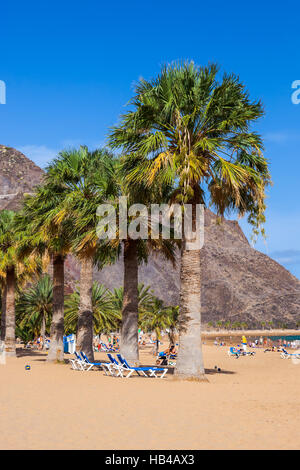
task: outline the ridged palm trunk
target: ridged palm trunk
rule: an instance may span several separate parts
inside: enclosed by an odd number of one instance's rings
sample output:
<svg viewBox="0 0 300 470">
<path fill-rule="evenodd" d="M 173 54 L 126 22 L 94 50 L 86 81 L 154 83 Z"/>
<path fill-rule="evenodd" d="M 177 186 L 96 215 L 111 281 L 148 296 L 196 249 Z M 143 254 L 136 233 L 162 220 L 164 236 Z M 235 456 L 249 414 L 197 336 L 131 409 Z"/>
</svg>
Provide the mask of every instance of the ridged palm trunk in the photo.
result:
<svg viewBox="0 0 300 470">
<path fill-rule="evenodd" d="M 176 337 L 175 329 L 174 327 L 170 327 L 170 330 L 168 335 L 169 337 L 169 342 L 170 346 L 173 345 L 175 345 L 176 341 L 175 339 Z"/>
<path fill-rule="evenodd" d="M 180 284 L 180 301 L 179 324 L 179 345 L 178 358 L 176 363 L 175 378 L 195 380 L 206 380 L 203 362 L 201 334 L 201 249 L 191 249 L 191 246 L 187 246 L 189 241 L 184 237 L 182 242 L 181 255 Z M 195 187 L 195 196 L 191 202 L 193 204 L 192 219 L 193 232 L 196 230 L 196 204 L 200 203 L 200 195 Z"/>
<path fill-rule="evenodd" d="M 15 270 L 12 266 L 11 268 L 7 269 L 6 274 L 6 314 L 5 337 L 5 350 L 7 356 L 16 356 L 16 350 L 15 327 L 15 285 L 16 281 L 15 274 Z"/>
<path fill-rule="evenodd" d="M 45 349 L 45 341 L 46 325 L 46 314 L 47 313 L 43 312 L 43 316 L 42 319 L 40 335 L 41 335 L 43 341 L 43 345 L 42 349 Z"/>
<path fill-rule="evenodd" d="M 138 268 L 137 245 L 137 240 L 126 240 L 124 243 L 124 290 L 122 314 L 121 343 L 120 349 L 121 353 L 132 366 L 139 366 L 138 334 Z"/>
<path fill-rule="evenodd" d="M 2 288 L 1 297 L 1 334 L 0 339 L 1 341 L 5 341 L 5 337 L 6 321 L 6 285 L 4 284 Z"/>
<path fill-rule="evenodd" d="M 53 313 L 50 331 L 50 345 L 47 360 L 48 362 L 59 361 L 63 361 L 64 357 L 63 343 L 64 325 L 64 256 L 60 255 L 54 255 L 53 258 Z"/>
<path fill-rule="evenodd" d="M 92 297 L 93 275 L 93 258 L 87 257 L 81 261 L 80 286 L 80 300 L 78 321 L 76 348 L 78 352 L 83 351 L 87 356 L 90 361 L 94 361 L 93 342 L 93 318 Z"/>
</svg>

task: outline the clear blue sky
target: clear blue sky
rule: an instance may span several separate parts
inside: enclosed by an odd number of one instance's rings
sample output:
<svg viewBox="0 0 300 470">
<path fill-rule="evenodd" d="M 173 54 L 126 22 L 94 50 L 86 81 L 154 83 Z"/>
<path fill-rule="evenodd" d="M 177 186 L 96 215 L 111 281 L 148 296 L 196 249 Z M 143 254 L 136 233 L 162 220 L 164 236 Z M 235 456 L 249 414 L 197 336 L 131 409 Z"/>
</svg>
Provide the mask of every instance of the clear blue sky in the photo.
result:
<svg viewBox="0 0 300 470">
<path fill-rule="evenodd" d="M 274 185 L 269 192 L 266 230 L 268 234 L 267 247 L 260 241 L 256 247 L 275 258 L 300 278 L 300 209 L 298 203 L 300 164 L 299 153 L 300 137 L 299 132 L 300 106 L 291 103 L 292 81 L 300 79 L 299 60 L 299 8 L 296 2 L 236 1 L 217 1 L 213 2 L 166 0 L 144 2 L 135 0 L 106 2 L 93 0 L 81 1 L 7 1 L 1 5 L 0 50 L 0 79 L 7 83 L 7 105 L 0 105 L 0 143 L 18 148 L 42 167 L 63 147 L 84 144 L 94 147 L 104 144 L 108 127 L 116 123 L 132 93 L 133 83 L 140 77 L 150 78 L 156 74 L 163 63 L 179 59 L 192 59 L 199 64 L 217 61 L 225 71 L 237 73 L 247 86 L 253 98 L 261 98 L 265 104 L 266 116 L 257 127 L 265 139 L 266 155 L 270 161 Z M 242 220 L 243 229 L 249 235 L 247 224 Z"/>
</svg>

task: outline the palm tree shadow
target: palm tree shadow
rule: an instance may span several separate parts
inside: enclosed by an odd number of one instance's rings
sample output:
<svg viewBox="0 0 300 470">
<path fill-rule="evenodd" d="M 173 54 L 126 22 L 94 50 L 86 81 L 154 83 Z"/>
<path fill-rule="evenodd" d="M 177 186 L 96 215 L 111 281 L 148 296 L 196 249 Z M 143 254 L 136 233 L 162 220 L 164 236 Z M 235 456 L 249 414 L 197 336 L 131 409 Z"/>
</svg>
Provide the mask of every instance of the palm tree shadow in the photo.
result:
<svg viewBox="0 0 300 470">
<path fill-rule="evenodd" d="M 216 369 L 205 369 L 205 374 L 208 375 L 221 374 L 228 375 L 232 375 L 237 373 L 233 371 L 220 369 L 220 371 L 219 371 Z M 164 368 L 168 369 L 166 375 L 174 375 L 175 368 L 172 366 L 161 366 L 157 365 L 153 366 L 153 364 L 149 365 L 143 365 L 143 367 L 153 367 Z"/>
<path fill-rule="evenodd" d="M 17 349 L 17 358 L 26 358 L 37 361 L 38 362 L 46 362 L 47 358 L 47 353 L 43 351 L 27 349 L 19 349 L 21 348 Z M 68 360 L 64 359 L 65 360 L 60 363 L 64 364 L 62 363 L 68 364 L 69 362 Z"/>
<path fill-rule="evenodd" d="M 219 374 L 232 375 L 236 374 L 236 372 L 227 370 L 220 369 L 220 371 L 219 371 L 216 369 L 205 369 L 205 374 L 210 375 Z"/>
<path fill-rule="evenodd" d="M 16 354 L 18 358 L 25 357 L 44 357 L 44 358 L 46 361 L 47 353 L 42 351 L 29 349 L 25 349 L 18 348 Z"/>
</svg>

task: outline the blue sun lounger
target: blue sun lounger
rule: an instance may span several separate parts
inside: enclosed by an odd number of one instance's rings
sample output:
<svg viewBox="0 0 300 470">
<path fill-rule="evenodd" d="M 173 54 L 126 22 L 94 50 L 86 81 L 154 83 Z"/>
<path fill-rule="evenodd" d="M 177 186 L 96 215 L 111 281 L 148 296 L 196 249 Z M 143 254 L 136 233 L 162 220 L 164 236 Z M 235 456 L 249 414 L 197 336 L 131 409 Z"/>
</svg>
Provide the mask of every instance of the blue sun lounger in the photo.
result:
<svg viewBox="0 0 300 470">
<path fill-rule="evenodd" d="M 107 376 L 107 370 L 112 376 L 113 374 L 111 368 L 111 363 L 94 362 L 94 363 L 91 362 L 83 351 L 80 352 L 80 353 L 85 365 L 86 365 L 86 369 L 83 370 L 89 371 L 94 367 L 95 367 L 99 369 L 102 368 L 104 371 Z"/>
<path fill-rule="evenodd" d="M 164 377 L 168 370 L 167 368 L 149 367 L 134 367 L 130 366 L 126 360 L 121 354 L 117 354 L 117 356 L 121 364 L 122 370 L 122 371 L 129 372 L 126 376 L 126 378 L 129 378 L 135 371 L 139 376 L 141 372 L 143 376 L 149 377 L 162 378 Z M 162 372 L 163 373 L 159 376 L 155 374 Z"/>
<path fill-rule="evenodd" d="M 235 356 L 233 357 L 239 358 L 241 355 L 240 351 L 236 348 L 234 347 L 230 347 L 229 352 L 228 350 L 228 355 L 231 356 Z"/>
<path fill-rule="evenodd" d="M 113 354 L 107 353 L 107 355 L 110 361 L 111 365 L 115 371 L 115 374 L 113 375 L 117 376 L 124 377 L 123 372 L 124 367 L 120 364 L 119 363 L 112 355 Z"/>
<path fill-rule="evenodd" d="M 286 359 L 292 358 L 294 357 L 296 359 L 300 359 L 300 354 L 298 353 L 290 353 L 283 348 L 282 347 L 282 351 L 280 355 L 281 358 Z"/>
<path fill-rule="evenodd" d="M 72 368 L 75 370 L 82 370 L 82 371 L 86 369 L 86 365 L 85 360 L 84 362 L 82 358 L 76 351 L 74 352 L 76 359 L 71 360 Z"/>
</svg>

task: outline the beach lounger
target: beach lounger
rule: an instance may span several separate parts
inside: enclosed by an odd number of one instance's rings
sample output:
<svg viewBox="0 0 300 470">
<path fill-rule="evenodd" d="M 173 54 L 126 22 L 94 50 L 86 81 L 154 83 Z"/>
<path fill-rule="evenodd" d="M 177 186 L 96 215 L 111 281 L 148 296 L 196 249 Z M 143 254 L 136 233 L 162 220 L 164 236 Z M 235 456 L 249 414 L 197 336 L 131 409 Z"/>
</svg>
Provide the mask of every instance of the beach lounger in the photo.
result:
<svg viewBox="0 0 300 470">
<path fill-rule="evenodd" d="M 294 357 L 296 359 L 300 359 L 300 354 L 298 353 L 290 353 L 284 349 L 282 349 L 282 351 L 280 355 L 281 358 L 285 359 L 289 359 Z"/>
<path fill-rule="evenodd" d="M 107 355 L 114 367 L 116 371 L 116 376 L 119 376 L 123 378 L 129 378 L 132 374 L 134 371 L 134 369 L 129 367 L 129 368 L 124 366 L 123 364 L 118 362 L 109 352 Z M 144 372 L 146 371 L 139 371 L 138 373 L 139 376 L 140 374 L 139 372 L 141 372 L 142 375 L 146 376 L 148 375 Z"/>
<path fill-rule="evenodd" d="M 147 377 L 163 378 L 169 369 L 165 368 L 159 368 L 154 366 L 146 367 L 134 367 L 130 366 L 126 360 L 121 354 L 117 354 L 117 356 L 123 368 L 126 372 L 130 371 L 126 377 L 127 379 L 131 376 L 133 372 L 135 372 L 139 375 L 141 374 Z M 160 375 L 156 375 L 156 374 L 161 372 L 162 374 Z"/>
<path fill-rule="evenodd" d="M 73 358 L 75 359 L 69 359 L 69 361 L 71 364 L 71 368 L 74 370 L 79 370 L 79 366 L 77 358 Z"/>
<path fill-rule="evenodd" d="M 234 347 L 230 347 L 229 352 L 228 350 L 228 354 L 229 356 L 233 356 L 237 358 L 238 358 L 241 356 L 254 356 L 256 353 L 253 351 L 245 351 L 241 349 L 238 349 Z"/>
<path fill-rule="evenodd" d="M 77 358 L 73 361 L 76 361 L 77 369 L 78 370 L 82 370 L 82 371 L 86 369 L 86 363 L 79 354 L 75 351 L 74 353 L 76 357 Z"/>
<path fill-rule="evenodd" d="M 84 370 L 88 371 L 92 369 L 94 367 L 103 369 L 106 375 L 108 375 L 108 373 L 112 375 L 114 375 L 111 370 L 111 363 L 101 363 L 97 362 L 94 363 L 90 362 L 88 358 L 85 353 L 81 351 L 80 353 L 83 360 L 86 368 Z"/>
<path fill-rule="evenodd" d="M 117 376 L 124 377 L 123 372 L 124 367 L 120 364 L 118 362 L 110 353 L 107 353 L 107 355 L 115 371 L 115 374 L 113 375 Z"/>
<path fill-rule="evenodd" d="M 229 352 L 228 350 L 228 355 L 231 356 L 233 356 L 237 358 L 238 359 L 241 355 L 241 353 L 234 347 L 230 347 Z"/>
</svg>

